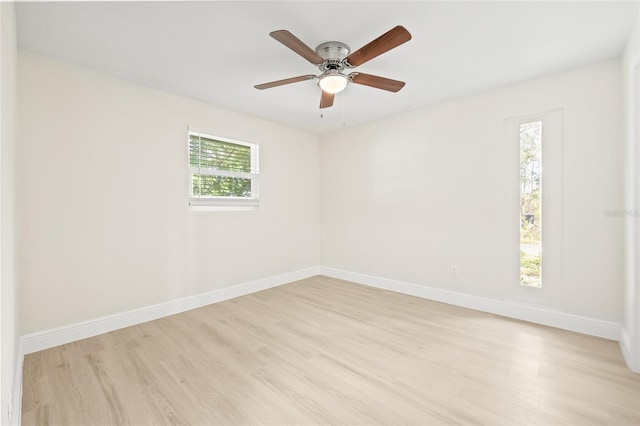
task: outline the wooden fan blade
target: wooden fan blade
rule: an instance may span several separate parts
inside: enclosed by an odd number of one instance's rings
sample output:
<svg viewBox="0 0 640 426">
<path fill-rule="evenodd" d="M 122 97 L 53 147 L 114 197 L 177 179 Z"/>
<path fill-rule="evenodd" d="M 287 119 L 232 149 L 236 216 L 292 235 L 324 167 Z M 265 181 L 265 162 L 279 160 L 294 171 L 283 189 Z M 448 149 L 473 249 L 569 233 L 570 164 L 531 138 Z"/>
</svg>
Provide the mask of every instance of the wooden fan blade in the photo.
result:
<svg viewBox="0 0 640 426">
<path fill-rule="evenodd" d="M 324 59 L 308 46 L 294 35 L 286 30 L 278 30 L 270 33 L 270 36 L 306 59 L 313 64 L 318 65 L 323 63 Z"/>
<path fill-rule="evenodd" d="M 395 80 L 377 76 L 363 73 L 354 72 L 349 75 L 350 81 L 354 83 L 368 86 L 392 92 L 397 92 L 405 86 L 405 82 Z"/>
<path fill-rule="evenodd" d="M 265 89 L 279 86 L 313 79 L 317 77 L 314 75 L 306 75 L 284 79 L 257 85 L 254 86 L 255 88 L 261 90 Z"/>
<path fill-rule="evenodd" d="M 322 92 L 320 104 L 320 109 L 330 107 L 333 105 L 335 94 L 330 93 L 323 91 Z"/>
<path fill-rule="evenodd" d="M 389 31 L 348 56 L 345 60 L 350 65 L 354 67 L 361 65 L 370 60 L 406 42 L 411 39 L 411 35 L 403 26 L 397 26 Z"/>
</svg>

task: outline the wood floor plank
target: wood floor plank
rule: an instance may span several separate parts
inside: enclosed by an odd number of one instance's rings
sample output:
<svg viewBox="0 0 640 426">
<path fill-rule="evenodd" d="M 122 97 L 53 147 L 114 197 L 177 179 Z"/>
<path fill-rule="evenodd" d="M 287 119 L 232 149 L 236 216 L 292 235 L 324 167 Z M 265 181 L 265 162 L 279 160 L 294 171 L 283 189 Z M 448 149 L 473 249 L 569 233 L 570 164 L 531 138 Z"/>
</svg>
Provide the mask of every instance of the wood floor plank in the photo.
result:
<svg viewBox="0 0 640 426">
<path fill-rule="evenodd" d="M 251 425 L 379 424 L 612 425 L 640 425 L 640 375 L 627 370 L 616 342 L 519 321 L 319 276 L 28 355 L 24 362 L 22 424 L 27 425 Z"/>
</svg>

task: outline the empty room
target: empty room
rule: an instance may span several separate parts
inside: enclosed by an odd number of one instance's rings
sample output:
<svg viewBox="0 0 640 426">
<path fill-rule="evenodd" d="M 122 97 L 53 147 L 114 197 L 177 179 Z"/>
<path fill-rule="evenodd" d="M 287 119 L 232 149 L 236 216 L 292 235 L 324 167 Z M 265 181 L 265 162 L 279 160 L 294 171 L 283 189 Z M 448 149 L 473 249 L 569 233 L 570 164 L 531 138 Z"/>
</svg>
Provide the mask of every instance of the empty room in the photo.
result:
<svg viewBox="0 0 640 426">
<path fill-rule="evenodd" d="M 0 417 L 2 425 L 506 425 L 640 425 L 640 2 L 636 1 L 140 1 L 0 1 Z"/>
</svg>

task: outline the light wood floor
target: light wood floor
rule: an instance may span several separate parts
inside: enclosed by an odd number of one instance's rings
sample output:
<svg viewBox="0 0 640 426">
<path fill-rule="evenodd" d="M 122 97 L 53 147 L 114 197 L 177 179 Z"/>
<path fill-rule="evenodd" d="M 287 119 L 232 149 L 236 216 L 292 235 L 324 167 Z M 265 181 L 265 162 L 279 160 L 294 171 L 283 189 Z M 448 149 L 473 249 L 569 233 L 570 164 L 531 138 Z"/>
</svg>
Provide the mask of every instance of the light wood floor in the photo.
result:
<svg viewBox="0 0 640 426">
<path fill-rule="evenodd" d="M 22 424 L 91 425 L 201 425 L 428 424 L 577 425 L 606 424 L 640 424 L 640 377 L 626 368 L 616 342 L 517 321 L 323 277 L 316 277 L 25 356 Z"/>
</svg>

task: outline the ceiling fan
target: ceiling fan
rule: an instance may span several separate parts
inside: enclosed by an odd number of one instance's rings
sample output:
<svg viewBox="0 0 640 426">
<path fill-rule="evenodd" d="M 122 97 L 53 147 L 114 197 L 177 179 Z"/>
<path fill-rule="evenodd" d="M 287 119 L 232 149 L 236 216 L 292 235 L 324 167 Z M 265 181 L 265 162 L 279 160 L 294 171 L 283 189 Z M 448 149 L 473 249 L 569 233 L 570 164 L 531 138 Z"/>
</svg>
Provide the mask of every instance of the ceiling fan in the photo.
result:
<svg viewBox="0 0 640 426">
<path fill-rule="evenodd" d="M 351 53 L 349 47 L 344 43 L 333 41 L 322 43 L 313 50 L 289 31 L 281 30 L 271 32 L 270 36 L 318 67 L 321 72 L 318 76 L 311 74 L 274 81 L 253 86 L 260 90 L 303 81 L 317 79 L 322 92 L 320 103 L 320 108 L 327 108 L 333 105 L 335 94 L 340 92 L 350 83 L 360 84 L 392 92 L 397 92 L 404 87 L 405 82 L 353 71 L 347 75 L 343 71 L 357 67 L 382 54 L 410 40 L 412 35 L 402 26 L 397 26 L 386 33 L 357 50 Z"/>
</svg>

